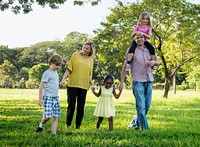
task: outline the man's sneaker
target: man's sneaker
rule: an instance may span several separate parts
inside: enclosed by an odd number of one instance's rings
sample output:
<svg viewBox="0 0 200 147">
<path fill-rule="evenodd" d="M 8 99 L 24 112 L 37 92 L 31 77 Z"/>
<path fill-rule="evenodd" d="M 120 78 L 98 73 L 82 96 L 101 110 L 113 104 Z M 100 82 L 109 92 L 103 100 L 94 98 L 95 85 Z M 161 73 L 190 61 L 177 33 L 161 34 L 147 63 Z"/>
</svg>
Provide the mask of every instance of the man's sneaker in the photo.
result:
<svg viewBox="0 0 200 147">
<path fill-rule="evenodd" d="M 138 129 L 139 127 L 139 125 L 137 116 L 136 114 L 128 126 L 130 128 Z"/>
<path fill-rule="evenodd" d="M 44 129 L 38 126 L 37 130 L 36 131 L 36 132 L 40 132 Z"/>
<path fill-rule="evenodd" d="M 131 67 L 130 64 L 126 64 L 125 72 L 126 71 L 131 71 Z"/>
</svg>

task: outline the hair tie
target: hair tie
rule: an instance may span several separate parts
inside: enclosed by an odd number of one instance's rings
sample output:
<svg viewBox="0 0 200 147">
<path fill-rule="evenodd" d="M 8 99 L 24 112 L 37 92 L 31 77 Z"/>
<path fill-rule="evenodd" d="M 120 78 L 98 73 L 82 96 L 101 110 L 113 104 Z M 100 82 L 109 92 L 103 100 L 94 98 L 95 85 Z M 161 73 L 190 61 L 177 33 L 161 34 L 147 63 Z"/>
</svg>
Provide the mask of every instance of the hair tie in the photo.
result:
<svg viewBox="0 0 200 147">
<path fill-rule="evenodd" d="M 106 79 L 107 75 L 105 75 L 104 77 L 104 81 Z"/>
<path fill-rule="evenodd" d="M 110 76 L 113 78 L 113 82 L 115 80 L 114 76 Z"/>
</svg>

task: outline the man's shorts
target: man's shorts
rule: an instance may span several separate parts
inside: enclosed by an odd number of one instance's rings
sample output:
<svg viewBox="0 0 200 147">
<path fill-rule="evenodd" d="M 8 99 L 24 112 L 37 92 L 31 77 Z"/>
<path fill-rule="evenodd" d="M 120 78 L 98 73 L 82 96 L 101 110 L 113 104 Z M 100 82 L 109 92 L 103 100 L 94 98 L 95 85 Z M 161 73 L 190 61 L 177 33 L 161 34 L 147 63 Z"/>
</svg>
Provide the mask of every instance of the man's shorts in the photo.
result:
<svg viewBox="0 0 200 147">
<path fill-rule="evenodd" d="M 43 96 L 43 101 L 44 107 L 43 118 L 53 118 L 51 117 L 59 118 L 60 116 L 60 110 L 59 97 Z"/>
</svg>

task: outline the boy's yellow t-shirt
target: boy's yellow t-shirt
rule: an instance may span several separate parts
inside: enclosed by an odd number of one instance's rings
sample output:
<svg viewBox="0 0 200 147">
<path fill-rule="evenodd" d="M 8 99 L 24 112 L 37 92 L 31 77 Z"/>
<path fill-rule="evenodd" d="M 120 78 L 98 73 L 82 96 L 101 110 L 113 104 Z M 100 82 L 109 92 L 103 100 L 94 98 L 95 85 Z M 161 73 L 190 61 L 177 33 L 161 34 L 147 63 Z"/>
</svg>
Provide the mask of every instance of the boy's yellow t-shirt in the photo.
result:
<svg viewBox="0 0 200 147">
<path fill-rule="evenodd" d="M 74 52 L 72 55 L 72 56 L 67 68 L 71 71 L 71 72 L 68 77 L 68 84 L 66 84 L 70 87 L 73 87 L 80 88 L 88 90 L 90 86 L 89 82 L 89 78 L 92 77 L 93 65 L 94 60 L 93 57 L 90 57 L 86 58 L 80 55 L 79 52 Z"/>
</svg>

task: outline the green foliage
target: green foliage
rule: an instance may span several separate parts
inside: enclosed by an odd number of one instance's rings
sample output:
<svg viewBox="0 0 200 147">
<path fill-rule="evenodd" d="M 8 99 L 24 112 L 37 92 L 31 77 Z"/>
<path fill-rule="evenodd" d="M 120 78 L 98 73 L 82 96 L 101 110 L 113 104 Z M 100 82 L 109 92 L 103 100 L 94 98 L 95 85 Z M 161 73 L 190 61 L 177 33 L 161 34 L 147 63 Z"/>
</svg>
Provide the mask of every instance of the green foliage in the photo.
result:
<svg viewBox="0 0 200 147">
<path fill-rule="evenodd" d="M 18 63 L 21 52 L 21 49 L 10 49 L 6 46 L 0 46 L 0 58 L 1 56 L 0 60 L 0 64 L 1 64 L 5 61 L 3 60 L 7 60 L 12 64 L 19 70 L 20 68 Z"/>
<path fill-rule="evenodd" d="M 26 81 L 25 84 L 27 89 L 35 89 L 39 87 L 39 86 L 38 82 L 34 81 L 31 79 L 30 79 Z"/>
<path fill-rule="evenodd" d="M 188 89 L 188 85 L 184 82 L 182 82 L 181 85 L 177 85 L 177 90 L 184 90 Z"/>
<path fill-rule="evenodd" d="M 28 73 L 29 69 L 25 67 L 22 67 L 19 73 L 18 74 L 18 79 L 22 79 L 23 78 L 26 82 L 29 78 L 29 74 Z"/>
<path fill-rule="evenodd" d="M 47 5 L 51 8 L 54 9 L 58 9 L 59 7 L 59 5 L 63 4 L 68 0 L 22 0 L 12 1 L 14 0 L 3 1 L 1 0 L 0 3 L 0 9 L 1 11 L 5 11 L 7 9 L 11 8 L 11 11 L 16 14 L 20 13 L 21 11 L 25 14 L 30 13 L 28 12 L 33 11 L 32 5 L 36 3 L 36 4 L 41 6 L 44 7 Z M 98 3 L 102 0 L 73 0 L 74 5 L 80 5 L 80 6 L 86 3 L 90 3 L 93 6 L 98 5 Z"/>
<path fill-rule="evenodd" d="M 178 70 L 184 65 L 190 62 L 200 55 L 199 49 L 200 19 L 199 20 L 200 12 L 200 5 L 194 4 L 189 3 L 183 0 L 178 0 L 174 1 L 170 0 L 145 0 L 139 3 L 132 3 L 127 5 L 123 5 L 119 0 L 119 4 L 111 10 L 111 14 L 107 18 L 107 22 L 101 22 L 102 28 L 95 31 L 98 36 L 97 37 L 99 41 L 99 51 L 100 57 L 104 62 L 113 60 L 118 66 L 121 62 L 122 64 L 124 54 L 127 48 L 129 47 L 132 40 L 130 36 L 132 29 L 137 23 L 138 18 L 140 13 L 144 11 L 148 11 L 152 19 L 153 29 L 153 35 L 151 41 L 155 48 L 161 62 L 161 65 L 158 70 L 160 76 L 163 77 L 162 81 L 166 79 L 165 83 L 170 85 L 174 74 L 177 74 Z M 167 97 L 168 90 L 166 87 L 164 97 Z"/>
<path fill-rule="evenodd" d="M 181 147 L 188 146 L 196 147 L 200 146 L 199 138 L 200 134 L 200 123 L 196 123 L 200 121 L 199 105 L 200 101 L 199 96 L 200 92 L 186 91 L 177 91 L 177 95 L 169 95 L 169 99 L 167 101 L 161 97 L 163 91 L 154 91 L 151 107 L 147 116 L 150 130 L 145 131 L 130 129 L 127 127 L 132 118 L 135 113 L 135 103 L 131 90 L 124 90 L 121 97 L 115 101 L 116 115 L 114 118 L 114 129 L 112 132 L 108 131 L 108 120 L 104 119 L 100 128 L 100 130 L 95 130 L 97 119 L 93 114 L 98 98 L 94 97 L 91 92 L 88 92 L 86 105 L 85 106 L 85 113 L 80 130 L 75 130 L 75 117 L 69 130 L 65 130 L 66 122 L 66 109 L 67 105 L 66 98 L 66 90 L 59 90 L 61 109 L 61 117 L 59 120 L 58 130 L 57 135 L 52 135 L 50 132 L 52 120 L 48 121 L 45 125 L 43 132 L 39 133 L 35 132 L 42 115 L 43 107 L 37 106 L 38 90 L 8 89 L 10 90 L 0 89 L 0 115 L 0 126 L 1 130 L 0 137 L 0 142 L 1 146 L 93 146 L 97 147 L 104 146 L 114 147 L 123 146 L 146 146 L 144 147 L 153 146 L 170 146 L 172 147 L 177 146 Z"/>
<path fill-rule="evenodd" d="M 44 42 L 38 43 L 30 47 L 24 48 L 21 53 L 20 60 L 19 58 L 19 63 L 20 67 L 24 67 L 31 68 L 31 67 L 40 63 L 48 63 L 48 60 L 52 54 L 53 55 L 57 50 L 61 50 L 62 47 L 61 42 L 57 41 L 48 41 Z"/>
<path fill-rule="evenodd" d="M 39 84 L 41 80 L 42 76 L 42 75 L 49 67 L 49 65 L 47 64 L 38 64 L 34 66 L 29 70 L 29 79 L 34 82 Z"/>
<path fill-rule="evenodd" d="M 60 54 L 63 58 L 63 59 L 65 62 L 69 61 L 70 58 L 73 52 L 77 51 L 81 51 L 82 49 L 83 44 L 88 40 L 88 34 L 76 32 L 70 32 L 70 33 L 65 36 L 67 37 L 65 37 L 63 42 L 62 44 L 63 48 L 57 51 L 59 55 Z"/>
<path fill-rule="evenodd" d="M 0 65 L 0 87 L 9 88 L 10 88 L 14 87 L 16 78 L 17 68 L 7 60 L 4 60 L 3 64 Z"/>
<path fill-rule="evenodd" d="M 73 52 L 81 50 L 84 43 L 89 39 L 87 34 L 83 33 L 76 32 L 72 32 L 68 34 L 67 34 L 65 39 L 63 42 L 59 41 L 47 41 L 38 43 L 33 45 L 29 47 L 19 48 L 10 49 L 6 46 L 0 46 L 0 66 L 6 59 L 13 66 L 18 69 L 16 71 L 12 71 L 13 73 L 9 75 L 14 75 L 15 79 L 14 80 L 8 76 L 3 76 L 4 79 L 1 84 L 3 84 L 3 81 L 7 81 L 9 87 L 15 87 L 20 88 L 24 87 L 25 84 L 27 88 L 31 88 L 38 87 L 38 83 L 40 82 L 41 75 L 43 72 L 43 70 L 40 71 L 38 68 L 43 64 L 48 64 L 48 59 L 54 54 L 59 54 L 62 56 L 64 64 L 62 65 L 62 72 L 58 74 L 61 78 L 63 74 L 66 69 L 66 65 L 65 64 L 67 64 Z M 3 69 L 6 66 L 2 66 Z M 5 86 L 1 85 L 0 86 L 4 87 Z"/>
<path fill-rule="evenodd" d="M 195 60 L 194 61 L 196 62 L 191 62 L 189 65 L 185 66 L 184 67 L 185 72 L 187 73 L 187 77 L 186 79 L 189 84 L 190 87 L 195 89 L 196 90 L 200 90 L 200 87 L 198 86 L 200 82 L 200 70 L 199 61 L 198 61 L 199 59 Z"/>
<path fill-rule="evenodd" d="M 26 87 L 25 81 L 26 82 L 24 79 L 25 78 L 21 78 L 19 81 L 19 82 L 16 83 L 16 88 L 20 88 L 25 89 Z"/>
</svg>

